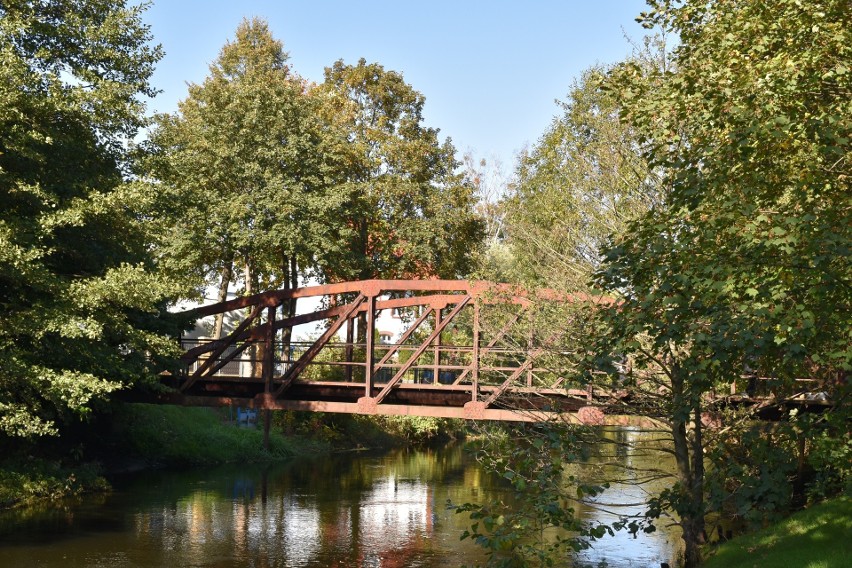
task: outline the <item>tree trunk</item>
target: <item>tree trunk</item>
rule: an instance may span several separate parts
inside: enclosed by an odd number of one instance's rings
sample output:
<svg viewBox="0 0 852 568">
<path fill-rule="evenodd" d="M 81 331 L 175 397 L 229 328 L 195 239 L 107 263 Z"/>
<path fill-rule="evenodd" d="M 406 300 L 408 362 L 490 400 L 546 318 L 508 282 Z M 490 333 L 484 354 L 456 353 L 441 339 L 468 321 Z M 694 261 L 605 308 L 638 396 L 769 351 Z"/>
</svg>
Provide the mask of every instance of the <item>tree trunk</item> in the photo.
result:
<svg viewBox="0 0 852 568">
<path fill-rule="evenodd" d="M 263 448 L 268 451 L 270 448 L 270 435 L 272 412 L 270 409 L 266 408 L 263 411 Z"/>
<path fill-rule="evenodd" d="M 282 254 L 282 271 L 284 276 L 283 283 L 284 289 L 287 290 L 298 287 L 298 265 L 295 257 L 286 254 Z M 290 363 L 290 355 L 292 335 L 292 328 L 286 327 L 282 329 L 282 360 L 286 363 Z M 283 317 L 287 319 L 296 315 L 296 299 L 291 297 L 283 307 L 284 312 Z"/>
<path fill-rule="evenodd" d="M 221 273 L 221 281 L 217 297 L 217 301 L 220 303 L 226 301 L 228 288 L 231 282 L 233 275 L 233 266 L 231 261 L 227 261 L 223 267 Z M 224 319 L 224 313 L 218 313 L 215 318 L 213 333 L 213 339 L 220 339 L 222 335 L 222 331 Z"/>
<path fill-rule="evenodd" d="M 690 403 L 685 381 L 681 369 L 675 364 L 671 368 L 673 413 L 672 432 L 674 449 L 680 492 L 676 497 L 675 510 L 679 517 L 685 549 L 684 560 L 684 568 L 696 568 L 701 562 L 700 546 L 705 542 L 704 531 L 704 513 L 703 492 L 704 472 L 700 406 L 699 402 Z M 688 421 L 694 416 L 694 427 L 692 440 L 688 434 Z"/>
</svg>

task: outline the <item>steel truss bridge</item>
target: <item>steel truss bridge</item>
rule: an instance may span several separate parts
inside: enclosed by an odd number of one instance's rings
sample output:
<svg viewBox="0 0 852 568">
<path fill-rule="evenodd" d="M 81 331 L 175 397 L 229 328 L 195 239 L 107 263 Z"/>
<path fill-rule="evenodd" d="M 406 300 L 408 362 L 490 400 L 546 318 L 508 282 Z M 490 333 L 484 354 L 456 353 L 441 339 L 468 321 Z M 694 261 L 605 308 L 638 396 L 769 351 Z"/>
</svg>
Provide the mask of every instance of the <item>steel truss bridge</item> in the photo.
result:
<svg viewBox="0 0 852 568">
<path fill-rule="evenodd" d="M 188 405 L 237 406 L 268 409 L 522 421 L 539 421 L 557 412 L 571 415 L 578 421 L 600 421 L 602 414 L 597 408 L 619 394 L 569 385 L 559 373 L 554 348 L 560 337 L 538 337 L 536 321 L 548 317 L 546 307 L 554 308 L 580 299 L 600 302 L 608 300 L 564 295 L 546 289 L 531 293 L 510 285 L 456 280 L 367 280 L 266 292 L 194 309 L 196 317 L 224 315 L 239 324 L 222 339 L 182 339 L 184 368 L 181 373 L 163 376 L 163 382 L 176 390 L 160 400 Z M 407 322 L 399 337 L 389 341 L 376 326 L 381 312 L 387 310 Z M 293 330 L 301 326 L 319 330 L 315 340 L 295 340 L 305 334 Z M 295 304 L 301 299 L 317 309 L 296 316 Z M 622 423 L 623 417 L 612 416 L 609 421 Z"/>
<path fill-rule="evenodd" d="M 162 374 L 162 382 L 175 390 L 157 397 L 158 402 L 205 406 L 237 406 L 246 408 L 519 421 L 542 421 L 559 414 L 563 419 L 590 424 L 634 424 L 630 416 L 613 413 L 630 405 L 626 391 L 596 389 L 568 383 L 559 371 L 566 368 L 565 346 L 559 333 L 543 338 L 538 329 L 561 329 L 552 322 L 566 320 L 566 307 L 578 301 L 609 303 L 612 299 L 563 294 L 550 290 L 527 291 L 511 285 L 457 280 L 367 280 L 265 292 L 198 308 L 191 314 L 200 318 L 225 317 L 234 323 L 233 331 L 220 339 L 183 339 L 182 371 Z M 400 336 L 390 341 L 376 326 L 381 312 L 388 310 L 406 323 Z M 295 316 L 298 301 L 309 303 L 315 309 Z M 305 335 L 306 326 L 316 338 L 294 340 Z"/>
</svg>

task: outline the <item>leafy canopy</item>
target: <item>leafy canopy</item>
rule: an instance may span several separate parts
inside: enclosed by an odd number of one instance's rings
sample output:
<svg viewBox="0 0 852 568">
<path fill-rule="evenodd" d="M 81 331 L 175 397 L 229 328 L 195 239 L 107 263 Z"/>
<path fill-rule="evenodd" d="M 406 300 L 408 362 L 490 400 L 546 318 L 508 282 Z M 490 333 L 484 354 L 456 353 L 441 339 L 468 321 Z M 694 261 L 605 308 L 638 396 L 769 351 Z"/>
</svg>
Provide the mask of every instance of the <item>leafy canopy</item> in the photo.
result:
<svg viewBox="0 0 852 568">
<path fill-rule="evenodd" d="M 161 315 L 169 288 L 151 272 L 152 264 L 133 207 L 134 190 L 124 182 L 128 166 L 127 142 L 144 123 L 142 97 L 156 94 L 148 81 L 161 50 L 149 45 L 150 33 L 140 20 L 141 7 L 127 7 L 124 2 L 59 0 L 36 2 L 12 0 L 0 6 L 0 302 L 4 316 L 0 321 L 0 432 L 14 436 L 56 434 L 62 421 L 87 413 L 96 399 L 151 374 L 157 354 L 169 350 Z"/>
<path fill-rule="evenodd" d="M 287 273 L 282 273 L 282 257 L 297 257 L 306 268 L 320 261 L 329 232 L 339 215 L 340 200 L 330 191 L 342 142 L 322 119 L 320 98 L 312 96 L 305 81 L 290 70 L 282 43 L 273 37 L 265 21 L 257 19 L 242 21 L 236 32 L 236 39 L 224 46 L 203 83 L 189 85 L 189 96 L 179 103 L 178 113 L 157 116 L 157 126 L 151 137 L 154 156 L 148 163 L 148 172 L 157 182 L 156 218 L 160 234 L 159 251 L 170 273 L 201 289 L 225 266 L 234 263 L 250 267 L 253 277 L 262 279 L 265 286 L 276 286 Z"/>
</svg>

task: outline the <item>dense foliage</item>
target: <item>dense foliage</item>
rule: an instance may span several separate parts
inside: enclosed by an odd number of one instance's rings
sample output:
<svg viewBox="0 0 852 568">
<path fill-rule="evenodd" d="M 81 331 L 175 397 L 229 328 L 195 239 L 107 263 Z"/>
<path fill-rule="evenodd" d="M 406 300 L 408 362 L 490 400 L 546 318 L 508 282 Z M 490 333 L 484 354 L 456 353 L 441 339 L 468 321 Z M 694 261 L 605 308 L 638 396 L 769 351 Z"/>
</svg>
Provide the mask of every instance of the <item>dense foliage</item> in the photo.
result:
<svg viewBox="0 0 852 568">
<path fill-rule="evenodd" d="M 590 429 L 553 422 L 528 426 L 496 428 L 483 435 L 477 454 L 484 469 L 507 480 L 511 487 L 513 499 L 502 499 L 484 503 L 452 504 L 456 513 L 467 513 L 472 521 L 469 529 L 463 532 L 461 539 L 471 538 L 488 552 L 488 566 L 503 568 L 517 568 L 529 566 L 560 566 L 570 562 L 574 552 L 588 548 L 596 538 L 601 538 L 626 525 L 626 521 L 618 521 L 613 525 L 584 522 L 576 510 L 585 498 L 594 498 L 605 489 L 604 485 L 580 481 L 572 467 L 587 459 L 590 447 L 597 441 L 595 433 Z M 630 530 L 639 531 L 635 521 Z"/>
<path fill-rule="evenodd" d="M 504 237 L 517 264 L 516 271 L 525 284 L 576 292 L 589 290 L 592 274 L 600 265 L 602 248 L 610 235 L 621 234 L 629 223 L 663 200 L 664 195 L 656 172 L 652 171 L 642 153 L 635 128 L 619 119 L 620 104 L 618 95 L 605 88 L 606 68 L 594 67 L 584 72 L 560 105 L 562 110 L 536 144 L 520 157 L 513 191 L 505 203 Z M 638 68 L 651 70 L 663 64 L 665 53 L 650 41 L 648 47 L 633 58 Z"/>
<path fill-rule="evenodd" d="M 771 520 L 807 495 L 824 495 L 848 487 L 848 374 L 852 366 L 852 267 L 850 263 L 850 138 L 852 122 L 851 16 L 847 1 L 755 3 L 652 0 L 642 22 L 679 41 L 668 55 L 650 61 L 634 57 L 602 74 L 592 70 L 569 96 L 561 115 L 518 167 L 518 188 L 507 206 L 506 231 L 522 279 L 540 285 L 599 290 L 619 300 L 608 307 L 594 306 L 582 332 L 587 355 L 574 361 L 586 380 L 632 389 L 643 408 L 634 403 L 631 411 L 650 414 L 667 425 L 677 463 L 676 484 L 650 500 L 649 517 L 675 513 L 683 530 L 687 567 L 699 563 L 706 513 L 716 510 L 757 524 Z M 760 426 L 731 414 L 723 437 L 704 429 L 713 420 L 707 400 L 735 385 L 740 392 L 761 376 L 762 389 L 780 398 L 805 389 L 835 400 L 835 408 L 820 418 L 791 415 L 782 425 Z M 579 344 L 568 340 L 564 352 Z"/>
<path fill-rule="evenodd" d="M 237 29 L 235 41 L 226 43 L 203 84 L 190 84 L 188 97 L 180 103 L 177 113 L 158 116 L 150 143 L 153 155 L 145 162 L 156 198 L 152 203 L 152 214 L 159 238 L 158 252 L 168 273 L 199 289 L 214 281 L 225 289 L 239 279 L 247 292 L 293 284 L 292 272 L 299 266 L 308 268 L 323 262 L 323 255 L 336 248 L 334 219 L 338 219 L 344 198 L 332 192 L 343 141 L 320 119 L 320 98 L 309 95 L 306 82 L 290 69 L 282 43 L 274 39 L 264 20 L 245 20 Z"/>
<path fill-rule="evenodd" d="M 299 276 L 331 281 L 380 277 L 459 276 L 471 270 L 469 251 L 481 238 L 481 224 L 474 212 L 473 191 L 456 172 L 455 151 L 450 142 L 439 143 L 437 130 L 422 126 L 423 96 L 404 81 L 401 75 L 362 60 L 354 67 L 339 61 L 326 70 L 325 83 L 313 86 L 289 68 L 287 54 L 262 20 L 244 21 L 210 68 L 210 75 L 201 85 L 192 85 L 177 113 L 159 116 L 150 142 L 154 155 L 146 170 L 159 197 L 153 205 L 162 235 L 159 251 L 168 270 L 197 288 L 216 282 L 223 294 L 229 285 L 242 280 L 244 292 L 281 286 L 298 286 Z"/>
<path fill-rule="evenodd" d="M 678 512 L 684 530 L 687 566 L 696 566 L 704 533 L 704 446 L 702 424 L 704 397 L 715 385 L 735 382 L 747 372 L 773 378 L 770 386 L 778 396 L 792 391 L 795 378 L 812 378 L 838 402 L 837 412 L 848 412 L 841 388 L 852 365 L 850 322 L 852 318 L 852 267 L 850 263 L 850 138 L 852 123 L 852 74 L 849 69 L 852 40 L 849 5 L 843 1 L 800 2 L 792 0 L 769 4 L 746 2 L 653 2 L 643 21 L 679 35 L 680 43 L 673 53 L 675 69 L 650 77 L 629 63 L 612 75 L 611 87 L 621 98 L 624 119 L 639 131 L 650 165 L 661 170 L 672 191 L 664 207 L 655 208 L 616 238 L 608 250 L 598 284 L 621 295 L 622 302 L 604 314 L 606 349 L 621 358 L 628 353 L 637 367 L 658 371 L 670 394 L 664 408 L 670 417 L 679 469 L 679 483 L 658 505 Z"/>
<path fill-rule="evenodd" d="M 155 94 L 148 81 L 161 50 L 150 45 L 150 34 L 139 18 L 141 8 L 104 0 L 31 2 L 13 0 L 0 5 L 0 232 L 0 433 L 16 437 L 56 434 L 62 421 L 87 413 L 95 400 L 149 375 L 155 368 L 156 354 L 168 351 L 169 345 L 160 333 L 169 329 L 163 316 L 168 289 L 152 269 L 144 237 L 133 209 L 135 189 L 126 183 L 128 163 L 127 143 L 144 123 L 140 98 Z"/>
<path fill-rule="evenodd" d="M 343 209 L 336 220 L 339 232 L 338 241 L 326 244 L 335 249 L 344 244 L 348 245 L 319 266 L 319 271 L 324 280 L 335 281 L 372 278 L 461 277 L 469 274 L 483 237 L 482 221 L 476 213 L 474 189 L 457 170 L 459 166 L 451 140 L 440 142 L 438 129 L 423 126 L 424 97 L 405 82 L 402 75 L 361 59 L 355 66 L 338 61 L 325 70 L 325 80 L 317 89 L 318 95 L 328 102 L 335 121 L 342 129 L 349 153 L 340 172 L 343 182 L 333 189 L 337 196 L 344 196 Z"/>
</svg>

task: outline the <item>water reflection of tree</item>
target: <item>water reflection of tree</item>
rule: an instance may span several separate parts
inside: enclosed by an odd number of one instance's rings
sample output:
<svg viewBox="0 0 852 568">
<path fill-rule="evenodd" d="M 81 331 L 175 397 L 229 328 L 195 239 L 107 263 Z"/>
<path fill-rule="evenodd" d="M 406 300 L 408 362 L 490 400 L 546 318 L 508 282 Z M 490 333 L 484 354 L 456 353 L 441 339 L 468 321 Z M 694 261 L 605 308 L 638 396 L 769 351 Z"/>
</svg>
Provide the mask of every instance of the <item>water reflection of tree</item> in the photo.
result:
<svg viewBox="0 0 852 568">
<path fill-rule="evenodd" d="M 134 515 L 134 531 L 138 537 L 158 542 L 165 562 L 178 565 L 204 558 L 252 559 L 254 565 L 407 566 L 426 558 L 438 559 L 442 553 L 435 546 L 435 533 L 449 517 L 445 504 L 448 498 L 464 498 L 484 492 L 494 480 L 485 476 L 459 447 L 448 450 L 401 450 L 378 456 L 342 456 L 289 467 L 276 467 L 251 475 L 229 473 L 222 477 L 196 478 L 189 483 L 194 489 L 171 500 L 141 510 Z M 447 532 L 456 534 L 454 525 Z"/>
</svg>

